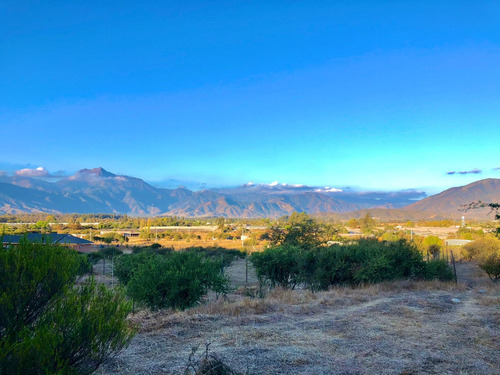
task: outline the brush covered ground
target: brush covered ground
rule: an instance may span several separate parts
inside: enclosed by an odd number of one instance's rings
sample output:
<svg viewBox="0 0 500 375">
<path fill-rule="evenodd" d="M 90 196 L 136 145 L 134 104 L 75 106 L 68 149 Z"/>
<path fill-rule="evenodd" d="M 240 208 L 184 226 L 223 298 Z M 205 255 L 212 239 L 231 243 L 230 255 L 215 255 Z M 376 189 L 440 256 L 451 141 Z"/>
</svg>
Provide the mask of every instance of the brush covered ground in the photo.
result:
<svg viewBox="0 0 500 375">
<path fill-rule="evenodd" d="M 257 292 L 255 278 L 250 267 L 249 284 L 245 280 L 245 260 L 236 260 L 227 270 L 238 290 L 223 300 L 210 300 L 207 304 L 182 312 L 165 311 L 156 313 L 141 311 L 131 318 L 138 326 L 139 330 L 129 347 L 110 360 L 99 370 L 98 374 L 183 374 L 193 347 L 200 346 L 195 356 L 202 357 L 206 343 L 210 343 L 210 349 L 235 371 L 251 374 L 500 374 L 500 286 L 491 283 L 474 263 L 457 264 L 459 283 L 419 282 L 404 281 L 374 285 L 361 288 L 335 288 L 327 292 L 313 293 L 303 290 L 289 291 L 273 290 L 264 298 L 254 298 L 247 296 Z"/>
</svg>

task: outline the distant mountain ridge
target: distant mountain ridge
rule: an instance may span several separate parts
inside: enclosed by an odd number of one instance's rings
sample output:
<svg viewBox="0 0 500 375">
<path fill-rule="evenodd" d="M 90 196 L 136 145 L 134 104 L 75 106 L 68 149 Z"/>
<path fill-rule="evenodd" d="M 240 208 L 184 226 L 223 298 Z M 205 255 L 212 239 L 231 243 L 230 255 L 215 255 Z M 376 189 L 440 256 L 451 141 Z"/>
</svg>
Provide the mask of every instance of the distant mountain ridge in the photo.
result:
<svg viewBox="0 0 500 375">
<path fill-rule="evenodd" d="M 500 200 L 499 193 L 500 180 L 485 180 L 476 182 L 473 187 L 453 188 L 451 193 L 444 192 L 432 197 L 427 197 L 423 191 L 411 190 L 395 192 L 357 192 L 347 188 L 317 187 L 303 185 L 273 184 L 247 184 L 236 187 L 193 191 L 181 187 L 176 189 L 157 188 L 138 178 L 110 173 L 103 168 L 81 169 L 73 175 L 54 182 L 20 176 L 0 176 L 0 213 L 38 212 L 59 213 L 117 213 L 141 216 L 152 215 L 175 215 L 189 217 L 223 216 L 228 217 L 279 217 L 297 211 L 313 214 L 326 213 L 344 213 L 368 209 L 376 209 L 382 212 L 396 212 L 400 216 L 399 208 L 407 206 L 406 211 L 429 213 L 433 211 L 432 207 L 437 207 L 444 213 L 451 213 L 456 207 L 458 202 L 469 202 L 479 200 Z M 460 188 L 469 192 L 461 198 Z"/>
<path fill-rule="evenodd" d="M 438 194 L 429 197 L 405 207 L 405 209 L 423 212 L 437 212 L 448 217 L 454 218 L 458 218 L 464 215 L 472 218 L 486 218 L 489 211 L 488 209 L 478 210 L 465 210 L 465 206 L 473 202 L 481 201 L 486 202 L 500 202 L 500 179 L 494 179 L 490 178 L 477 181 L 461 187 L 456 187 L 448 189 Z"/>
</svg>

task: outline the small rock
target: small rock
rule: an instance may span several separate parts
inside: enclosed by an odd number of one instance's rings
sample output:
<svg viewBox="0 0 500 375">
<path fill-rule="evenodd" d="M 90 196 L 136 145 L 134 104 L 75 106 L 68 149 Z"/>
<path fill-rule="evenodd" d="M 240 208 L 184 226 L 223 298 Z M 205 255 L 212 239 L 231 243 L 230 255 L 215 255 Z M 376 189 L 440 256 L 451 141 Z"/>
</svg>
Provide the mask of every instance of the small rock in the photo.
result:
<svg viewBox="0 0 500 375">
<path fill-rule="evenodd" d="M 451 301 L 455 303 L 460 303 L 461 301 L 457 298 L 452 298 Z"/>
<path fill-rule="evenodd" d="M 478 292 L 482 294 L 486 293 L 487 292 L 483 289 L 480 289 Z"/>
</svg>

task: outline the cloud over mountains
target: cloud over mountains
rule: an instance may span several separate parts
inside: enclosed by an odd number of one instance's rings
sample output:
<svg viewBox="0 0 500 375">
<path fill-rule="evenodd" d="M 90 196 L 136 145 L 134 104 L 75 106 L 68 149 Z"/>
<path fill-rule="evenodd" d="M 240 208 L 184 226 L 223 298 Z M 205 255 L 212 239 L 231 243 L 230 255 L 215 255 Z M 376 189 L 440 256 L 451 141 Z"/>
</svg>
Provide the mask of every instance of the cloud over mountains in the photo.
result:
<svg viewBox="0 0 500 375">
<path fill-rule="evenodd" d="M 451 175 L 458 174 L 462 175 L 473 174 L 480 174 L 482 173 L 482 169 L 476 169 L 478 168 L 467 171 L 451 171 L 447 172 L 447 175 Z"/>
</svg>

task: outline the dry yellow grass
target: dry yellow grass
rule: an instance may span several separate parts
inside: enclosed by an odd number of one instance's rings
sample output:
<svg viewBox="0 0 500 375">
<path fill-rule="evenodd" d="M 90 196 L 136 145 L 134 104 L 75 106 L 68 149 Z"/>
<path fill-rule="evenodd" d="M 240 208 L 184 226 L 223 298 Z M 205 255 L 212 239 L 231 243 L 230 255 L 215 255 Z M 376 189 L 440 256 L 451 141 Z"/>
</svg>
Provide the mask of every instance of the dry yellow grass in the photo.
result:
<svg viewBox="0 0 500 375">
<path fill-rule="evenodd" d="M 251 374 L 500 374 L 500 286 L 482 279 L 464 279 L 457 285 L 450 283 L 404 281 L 374 285 L 354 289 L 338 287 L 326 292 L 314 293 L 304 290 L 273 290 L 264 299 L 246 297 L 242 290 L 223 299 L 212 299 L 206 304 L 185 312 L 140 313 L 131 319 L 140 324 L 140 331 L 129 347 L 99 370 L 101 374 L 182 374 L 192 347 L 210 341 L 212 350 L 234 369 L 244 373 L 247 368 Z M 474 264 L 463 264 L 458 267 L 462 275 L 474 274 Z"/>
</svg>

